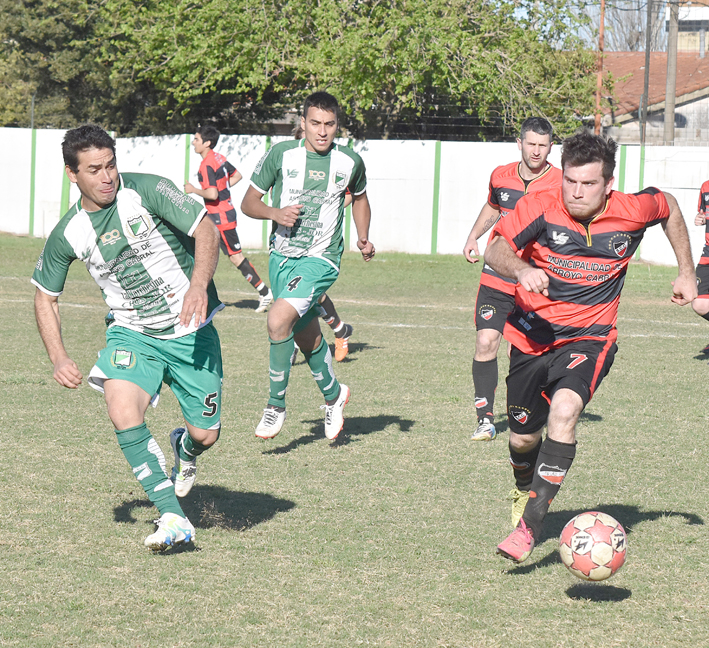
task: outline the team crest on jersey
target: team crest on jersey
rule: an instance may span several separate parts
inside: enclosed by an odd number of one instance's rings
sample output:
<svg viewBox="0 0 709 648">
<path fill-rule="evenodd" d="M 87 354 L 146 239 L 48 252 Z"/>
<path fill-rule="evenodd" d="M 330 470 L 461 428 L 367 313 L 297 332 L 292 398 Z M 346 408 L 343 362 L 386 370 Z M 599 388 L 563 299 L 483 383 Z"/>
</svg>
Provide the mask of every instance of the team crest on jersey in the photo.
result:
<svg viewBox="0 0 709 648">
<path fill-rule="evenodd" d="M 111 356 L 110 362 L 114 367 L 122 369 L 129 369 L 135 366 L 136 362 L 135 355 L 131 351 L 120 349 L 116 349 Z"/>
<path fill-rule="evenodd" d="M 339 188 L 343 188 L 345 184 L 347 177 L 345 173 L 339 171 L 335 171 L 332 178 L 334 185 Z"/>
<path fill-rule="evenodd" d="M 609 244 L 609 246 L 618 257 L 623 258 L 628 253 L 632 239 L 628 234 L 618 233 L 611 237 Z"/>
<path fill-rule="evenodd" d="M 557 232 L 555 229 L 552 233 L 552 239 L 555 244 L 560 246 L 566 244 L 569 240 L 569 235 L 563 232 Z"/>
<path fill-rule="evenodd" d="M 116 229 L 111 231 L 103 234 L 99 237 L 103 245 L 114 245 L 117 241 L 121 239 L 121 233 Z"/>
<path fill-rule="evenodd" d="M 538 475 L 547 482 L 552 484 L 559 485 L 563 482 L 567 471 L 557 466 L 552 466 L 542 463 L 537 470 Z"/>
<path fill-rule="evenodd" d="M 520 424 L 524 425 L 528 422 L 530 411 L 526 408 L 514 406 L 510 406 L 508 409 L 510 415 Z"/>
<path fill-rule="evenodd" d="M 483 320 L 488 321 L 493 317 L 496 311 L 495 307 L 490 305 L 482 305 L 479 310 L 479 315 Z"/>
<path fill-rule="evenodd" d="M 502 202 L 506 202 L 509 200 L 510 196 L 510 194 L 506 192 L 502 192 L 500 195 L 500 199 Z"/>
<path fill-rule="evenodd" d="M 138 215 L 132 218 L 128 218 L 126 224 L 127 228 L 125 228 L 128 237 L 135 239 L 142 239 L 149 235 L 151 228 L 150 217 L 147 213 Z"/>
</svg>

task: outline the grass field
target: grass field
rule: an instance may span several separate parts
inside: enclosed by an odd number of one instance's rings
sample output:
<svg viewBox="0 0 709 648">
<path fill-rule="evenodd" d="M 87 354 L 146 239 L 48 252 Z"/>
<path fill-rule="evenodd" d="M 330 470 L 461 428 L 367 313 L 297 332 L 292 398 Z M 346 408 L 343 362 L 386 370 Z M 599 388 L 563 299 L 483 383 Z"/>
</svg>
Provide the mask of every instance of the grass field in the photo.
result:
<svg viewBox="0 0 709 648">
<path fill-rule="evenodd" d="M 30 276 L 43 241 L 0 235 L 0 326 L 3 351 L 0 366 L 0 647 L 353 647 L 521 647 L 704 646 L 709 632 L 709 496 L 705 434 L 707 427 L 707 359 L 698 352 L 709 340 L 709 325 L 690 310 L 669 303 L 671 269 L 632 264 L 621 305 L 619 350 L 614 367 L 580 421 L 578 457 L 549 515 L 544 534 L 529 561 L 517 567 L 495 555 L 495 545 L 508 534 L 512 474 L 507 461 L 507 424 L 492 444 L 470 442 L 474 415 L 470 369 L 474 345 L 474 300 L 480 268 L 459 257 L 381 254 L 365 265 L 356 254 L 345 256 L 342 275 L 330 293 L 344 319 L 355 327 L 347 360 L 335 366 L 338 377 L 353 390 L 341 439 L 332 445 L 324 438 L 320 395 L 302 359 L 294 368 L 288 395 L 288 421 L 279 438 L 263 443 L 252 435 L 268 396 L 268 350 L 264 316 L 253 312 L 257 300 L 247 284 L 222 258 L 215 280 L 227 308 L 216 319 L 223 346 L 225 369 L 222 440 L 199 461 L 198 482 L 184 505 L 198 532 L 194 548 L 153 556 L 141 546 L 156 516 L 121 455 L 101 397 L 85 385 L 73 392 L 57 386 L 34 323 Z M 629 551 L 625 567 L 609 581 L 590 585 L 576 579 L 559 562 L 557 537 L 568 518 L 590 508 L 614 515 L 628 531 Z M 103 341 L 104 301 L 80 263 L 74 264 L 61 304 L 65 345 L 86 376 Z M 166 390 L 158 408 L 148 413 L 148 424 L 169 457 L 168 432 L 181 422 L 174 397 Z M 259 271 L 266 273 L 267 255 L 249 255 Z M 504 380 L 498 390 L 497 413 L 505 408 Z M 500 354 L 500 374 L 506 376 L 506 359 Z"/>
</svg>

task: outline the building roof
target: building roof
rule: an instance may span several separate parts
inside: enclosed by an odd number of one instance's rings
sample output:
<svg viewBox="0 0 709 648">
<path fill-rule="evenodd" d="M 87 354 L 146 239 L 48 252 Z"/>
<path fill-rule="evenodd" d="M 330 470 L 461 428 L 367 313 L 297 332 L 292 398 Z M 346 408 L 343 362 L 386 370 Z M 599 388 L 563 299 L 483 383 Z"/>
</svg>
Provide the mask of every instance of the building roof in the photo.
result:
<svg viewBox="0 0 709 648">
<path fill-rule="evenodd" d="M 627 120 L 633 113 L 638 111 L 644 87 L 645 59 L 645 52 L 605 52 L 603 66 L 605 75 L 610 74 L 614 80 L 613 107 L 604 102 L 603 112 L 608 114 L 612 111 L 616 120 L 625 115 Z M 701 58 L 698 52 L 677 52 L 676 105 L 709 95 L 709 57 Z M 649 99 L 649 107 L 651 111 L 664 109 L 667 71 L 667 52 L 655 52 L 650 54 Z"/>
</svg>

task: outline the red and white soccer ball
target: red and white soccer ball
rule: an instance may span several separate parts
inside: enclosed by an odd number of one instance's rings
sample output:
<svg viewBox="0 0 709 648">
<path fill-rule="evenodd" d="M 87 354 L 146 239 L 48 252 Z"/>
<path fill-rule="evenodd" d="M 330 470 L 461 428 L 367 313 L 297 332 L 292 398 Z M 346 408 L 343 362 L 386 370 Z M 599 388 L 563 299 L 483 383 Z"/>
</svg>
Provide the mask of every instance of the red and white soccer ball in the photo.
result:
<svg viewBox="0 0 709 648">
<path fill-rule="evenodd" d="M 560 552 L 562 563 L 577 577 L 587 581 L 600 581 L 609 578 L 624 564 L 626 556 L 627 540 L 625 531 L 619 522 L 609 515 L 601 512 L 586 512 L 576 516 L 567 523 L 560 536 Z"/>
</svg>

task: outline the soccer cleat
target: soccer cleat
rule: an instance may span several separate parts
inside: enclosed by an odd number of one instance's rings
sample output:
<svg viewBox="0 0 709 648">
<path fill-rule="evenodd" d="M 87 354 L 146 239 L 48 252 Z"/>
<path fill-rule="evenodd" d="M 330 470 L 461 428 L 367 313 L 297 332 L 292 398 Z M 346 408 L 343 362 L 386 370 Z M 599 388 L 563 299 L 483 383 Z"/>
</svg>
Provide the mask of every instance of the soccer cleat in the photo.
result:
<svg viewBox="0 0 709 648">
<path fill-rule="evenodd" d="M 285 409 L 278 409 L 269 405 L 264 411 L 262 418 L 255 431 L 256 436 L 263 439 L 269 439 L 278 435 L 282 428 L 286 417 L 286 413 Z"/>
<path fill-rule="evenodd" d="M 170 435 L 170 442 L 173 449 L 175 460 L 175 464 L 172 470 L 171 479 L 175 486 L 175 494 L 179 497 L 185 497 L 190 491 L 196 479 L 196 458 L 189 460 L 184 460 L 180 458 L 178 448 L 182 435 L 187 431 L 182 426 L 172 431 Z"/>
<path fill-rule="evenodd" d="M 521 490 L 516 487 L 510 492 L 510 496 L 513 502 L 512 507 L 512 516 L 511 516 L 513 528 L 516 528 L 523 515 L 527 502 L 529 499 L 530 495 L 529 491 Z"/>
<path fill-rule="evenodd" d="M 341 337 L 335 337 L 335 352 L 334 356 L 336 361 L 340 362 L 344 360 L 348 353 L 348 341 L 353 332 L 353 327 L 348 324 L 344 324 L 345 330 L 345 334 Z"/>
<path fill-rule="evenodd" d="M 269 289 L 266 295 L 259 295 L 259 302 L 255 312 L 259 313 L 267 311 L 268 307 L 269 307 L 273 300 L 273 292 Z"/>
<path fill-rule="evenodd" d="M 195 533 L 195 529 L 188 519 L 173 513 L 165 513 L 154 523 L 158 525 L 158 529 L 152 534 L 147 537 L 144 542 L 145 546 L 155 552 L 162 551 L 175 546 L 188 543 L 194 539 Z"/>
<path fill-rule="evenodd" d="M 344 419 L 343 414 L 344 406 L 348 403 L 350 396 L 350 390 L 345 384 L 340 384 L 340 392 L 336 401 L 331 405 L 325 405 L 320 407 L 325 409 L 325 435 L 330 440 L 336 439 L 344 425 Z"/>
<path fill-rule="evenodd" d="M 478 427 L 471 437 L 472 440 L 481 441 L 490 441 L 496 438 L 497 432 L 492 422 L 488 418 L 484 418 L 479 423 Z"/>
<path fill-rule="evenodd" d="M 534 548 L 534 538 L 532 532 L 526 525 L 522 518 L 519 524 L 511 534 L 501 543 L 497 546 L 497 553 L 505 558 L 509 559 L 516 563 L 522 563 L 530 556 Z"/>
</svg>

